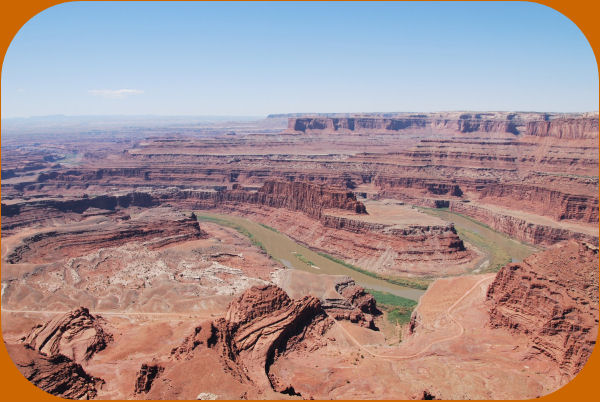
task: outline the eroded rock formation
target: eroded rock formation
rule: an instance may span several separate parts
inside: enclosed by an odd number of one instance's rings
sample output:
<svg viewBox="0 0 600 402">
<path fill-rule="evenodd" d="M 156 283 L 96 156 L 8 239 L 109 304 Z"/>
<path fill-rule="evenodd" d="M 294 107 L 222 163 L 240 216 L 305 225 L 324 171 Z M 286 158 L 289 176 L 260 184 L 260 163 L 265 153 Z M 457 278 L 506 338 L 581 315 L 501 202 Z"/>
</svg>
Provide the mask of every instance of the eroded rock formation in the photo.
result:
<svg viewBox="0 0 600 402">
<path fill-rule="evenodd" d="M 480 132 L 485 133 L 509 133 L 515 135 L 522 134 L 526 135 L 572 139 L 597 138 L 598 126 L 598 118 L 583 115 L 569 116 L 545 113 L 501 113 L 497 112 L 477 113 L 455 113 L 399 114 L 392 116 L 310 116 L 290 117 L 288 121 L 288 132 L 352 132 L 361 133 L 374 131 L 379 133 L 417 130 L 434 129 L 462 133 Z"/>
<path fill-rule="evenodd" d="M 79 198 L 32 200 L 18 203 L 1 205 L 2 221 L 2 230 L 9 230 L 18 227 L 27 226 L 38 224 L 42 221 L 57 218 L 61 218 L 70 214 L 80 215 L 91 209 L 113 211 L 119 208 L 126 208 L 131 206 L 146 207 L 156 206 L 156 202 L 151 195 L 146 193 L 132 192 L 132 193 L 116 196 L 103 195 L 92 197 L 85 195 Z"/>
<path fill-rule="evenodd" d="M 333 317 L 337 320 L 344 319 L 370 329 L 377 329 L 374 322 L 373 316 L 381 314 L 376 305 L 374 297 L 365 291 L 363 287 L 358 286 L 351 278 L 347 277 L 335 283 L 335 289 L 338 295 L 326 294 L 323 301 L 323 307 L 329 316 Z"/>
<path fill-rule="evenodd" d="M 584 243 L 569 241 L 555 246 L 544 252 L 533 255 L 519 263 L 509 264 L 500 270 L 487 292 L 487 300 L 490 305 L 490 324 L 494 327 L 507 328 L 514 332 L 527 334 L 531 340 L 530 357 L 549 359 L 570 375 L 574 375 L 583 367 L 593 350 L 598 332 L 598 250 Z"/>
<path fill-rule="evenodd" d="M 526 133 L 528 135 L 543 137 L 553 137 L 567 139 L 598 138 L 599 122 L 597 117 L 588 117 L 586 118 L 559 118 L 547 121 L 533 121 L 527 122 Z"/>
<path fill-rule="evenodd" d="M 53 395 L 70 399 L 93 399 L 97 394 L 98 388 L 103 384 L 103 380 L 99 378 L 91 376 L 85 372 L 81 366 L 65 356 L 60 354 L 51 356 L 46 356 L 23 345 L 7 345 L 8 351 L 13 361 L 21 373 L 32 383 L 43 390 Z"/>
<path fill-rule="evenodd" d="M 471 217 L 489 226 L 493 229 L 506 234 L 513 238 L 532 244 L 538 245 L 549 246 L 565 240 L 573 239 L 588 242 L 597 246 L 598 242 L 597 232 L 587 231 L 584 233 L 573 230 L 568 227 L 561 227 L 555 224 L 551 226 L 547 224 L 532 222 L 524 218 L 493 210 L 477 205 L 461 202 L 449 201 L 448 206 L 451 211 L 463 214 Z"/>
<path fill-rule="evenodd" d="M 34 327 L 23 340 L 24 344 L 46 356 L 52 357 L 63 355 L 76 362 L 82 362 L 88 360 L 96 353 L 104 349 L 114 337 L 104 329 L 104 322 L 102 318 L 91 314 L 87 308 L 81 307 L 66 314 L 58 316 L 45 324 Z"/>
<path fill-rule="evenodd" d="M 317 349 L 325 343 L 323 335 L 333 323 L 324 311 L 319 300 L 310 296 L 297 300 L 291 300 L 283 290 L 273 285 L 253 286 L 229 305 L 226 317 L 196 328 L 194 334 L 188 337 L 181 346 L 173 350 L 172 355 L 175 360 L 200 358 L 193 355 L 194 351 L 209 348 L 220 349 L 221 362 L 228 371 L 241 382 L 248 383 L 261 389 L 272 389 L 278 392 L 284 392 L 290 384 L 281 384 L 276 377 L 269 374 L 269 368 L 278 357 L 292 350 L 304 350 L 308 353 Z"/>
<path fill-rule="evenodd" d="M 346 210 L 359 214 L 367 214 L 366 208 L 363 203 L 357 200 L 353 192 L 338 187 L 299 181 L 289 181 L 267 180 L 263 186 L 254 191 L 249 191 L 235 186 L 231 190 L 207 191 L 173 191 L 169 193 L 164 193 L 156 196 L 164 202 L 180 202 L 184 204 L 207 208 L 216 208 L 225 203 L 255 204 L 275 208 L 284 208 L 290 210 L 302 212 L 311 217 L 318 219 L 322 216 L 323 210 L 328 208 Z"/>
<path fill-rule="evenodd" d="M 19 246 L 15 247 L 6 258 L 6 261 L 13 264 L 25 262 L 46 262 L 66 257 L 80 256 L 101 248 L 120 246 L 130 242 L 144 242 L 149 249 L 156 249 L 174 243 L 205 238 L 206 234 L 200 227 L 197 220 L 190 216 L 156 217 L 144 219 L 143 215 L 140 219 L 131 220 L 129 215 L 123 215 L 110 222 L 100 222 L 95 225 L 71 230 L 63 229 L 46 231 L 24 238 Z"/>
<path fill-rule="evenodd" d="M 159 365 L 153 365 L 143 364 L 138 372 L 134 392 L 135 394 L 148 393 L 155 379 L 164 371 L 164 367 Z"/>
</svg>

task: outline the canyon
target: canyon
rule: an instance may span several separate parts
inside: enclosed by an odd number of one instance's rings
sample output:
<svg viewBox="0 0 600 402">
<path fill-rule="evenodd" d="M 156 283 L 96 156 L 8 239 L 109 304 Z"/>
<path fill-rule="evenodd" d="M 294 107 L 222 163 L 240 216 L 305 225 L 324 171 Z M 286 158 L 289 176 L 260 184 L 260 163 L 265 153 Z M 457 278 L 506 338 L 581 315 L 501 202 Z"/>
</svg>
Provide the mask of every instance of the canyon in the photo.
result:
<svg viewBox="0 0 600 402">
<path fill-rule="evenodd" d="M 161 327 L 164 323 L 137 325 L 121 322 L 116 317 L 101 318 L 81 309 L 58 316 L 52 321 L 32 329 L 27 336 L 8 344 L 10 348 L 20 348 L 30 354 L 38 353 L 38 359 L 51 359 L 58 352 L 68 352 L 82 343 L 96 352 L 92 354 L 61 355 L 63 360 L 78 365 L 81 377 L 105 384 L 97 387 L 98 397 L 114 396 L 149 399 L 194 399 L 200 396 L 231 399 L 279 398 L 300 397 L 308 399 L 363 397 L 376 391 L 381 397 L 416 398 L 429 394 L 443 399 L 500 397 L 508 398 L 540 396 L 568 382 L 588 359 L 597 335 L 598 251 L 583 243 L 572 241 L 556 245 L 519 263 L 507 265 L 497 274 L 471 275 L 440 279 L 431 286 L 414 312 L 402 343 L 393 347 L 381 342 L 381 333 L 331 313 L 322 300 L 310 293 L 298 299 L 291 299 L 283 289 L 273 284 L 254 285 L 234 299 L 218 318 L 195 321 L 181 327 L 171 327 L 168 338 L 171 348 L 163 347 L 129 361 L 118 375 L 109 366 L 109 356 L 120 356 L 131 347 L 123 339 L 132 336 L 151 336 L 145 326 Z M 61 322 L 62 333 L 50 336 L 49 342 L 59 348 L 33 349 L 28 345 Z M 347 292 L 348 280 L 341 279 L 342 292 L 337 295 L 350 304 L 363 297 L 361 288 Z M 540 311 L 542 298 L 557 307 Z M 493 376 L 479 368 L 482 361 L 495 372 Z M 555 279 L 568 272 L 569 279 L 562 284 Z M 320 285 L 318 275 L 314 279 L 316 295 Z M 361 305 L 373 310 L 376 306 L 370 301 Z M 57 384 L 41 384 L 47 391 Z M 95 337 L 86 336 L 85 331 L 95 331 Z M 583 297 L 591 301 L 586 304 L 579 303 Z M 121 393 L 114 394 L 117 382 Z M 460 369 L 441 370 L 450 366 Z"/>
<path fill-rule="evenodd" d="M 114 127 L 89 133 L 65 126 L 58 136 L 41 127 L 29 127 L 25 133 L 2 132 L 2 331 L 8 353 L 19 371 L 31 382 L 54 395 L 75 399 L 363 399 L 375 396 L 385 399 L 518 399 L 538 397 L 553 392 L 573 379 L 592 355 L 598 329 L 598 113 L 469 112 L 278 115 L 250 122 Z M 491 232 L 502 242 L 485 238 Z"/>
</svg>

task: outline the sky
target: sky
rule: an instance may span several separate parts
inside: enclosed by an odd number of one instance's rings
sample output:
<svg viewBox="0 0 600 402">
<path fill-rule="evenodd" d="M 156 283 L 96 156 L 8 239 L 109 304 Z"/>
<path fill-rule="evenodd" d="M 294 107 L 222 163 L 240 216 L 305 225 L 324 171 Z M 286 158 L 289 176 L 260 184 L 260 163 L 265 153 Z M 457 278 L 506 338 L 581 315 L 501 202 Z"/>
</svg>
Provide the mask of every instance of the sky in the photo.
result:
<svg viewBox="0 0 600 402">
<path fill-rule="evenodd" d="M 53 115 L 214 115 L 259 116 L 274 113 L 488 110 L 578 112 L 598 110 L 598 70 L 593 51 L 581 31 L 570 20 L 551 8 L 530 2 L 484 3 L 425 3 L 421 2 L 377 3 L 271 3 L 75 2 L 55 6 L 33 17 L 16 35 L 3 60 L 1 84 L 1 118 Z"/>
</svg>

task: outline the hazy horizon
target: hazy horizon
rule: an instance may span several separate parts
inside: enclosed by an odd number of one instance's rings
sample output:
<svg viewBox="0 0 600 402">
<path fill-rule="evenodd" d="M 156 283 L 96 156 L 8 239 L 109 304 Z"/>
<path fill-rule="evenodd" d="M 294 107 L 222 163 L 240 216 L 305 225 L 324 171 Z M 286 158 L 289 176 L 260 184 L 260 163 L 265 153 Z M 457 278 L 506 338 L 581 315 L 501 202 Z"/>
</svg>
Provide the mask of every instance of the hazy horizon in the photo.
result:
<svg viewBox="0 0 600 402">
<path fill-rule="evenodd" d="M 300 112 L 278 113 L 271 113 L 264 115 L 173 115 L 147 114 L 111 114 L 95 115 L 91 114 L 69 115 L 60 114 L 6 117 L 1 118 L 0 120 L 4 122 L 33 120 L 70 119 L 75 119 L 92 121 L 96 119 L 114 120 L 139 119 L 149 118 L 170 120 L 171 119 L 185 119 L 205 121 L 223 121 L 227 120 L 234 121 L 249 121 L 265 119 L 272 117 L 282 117 L 296 115 L 303 115 L 307 116 L 316 115 L 327 115 L 346 114 L 353 115 L 386 114 L 437 113 L 456 113 L 460 112 L 479 113 L 526 113 L 578 115 L 581 114 L 598 114 L 599 110 L 581 111 L 574 112 L 523 110 L 438 110 L 429 112 L 415 111 L 379 111 L 357 112 Z"/>
</svg>

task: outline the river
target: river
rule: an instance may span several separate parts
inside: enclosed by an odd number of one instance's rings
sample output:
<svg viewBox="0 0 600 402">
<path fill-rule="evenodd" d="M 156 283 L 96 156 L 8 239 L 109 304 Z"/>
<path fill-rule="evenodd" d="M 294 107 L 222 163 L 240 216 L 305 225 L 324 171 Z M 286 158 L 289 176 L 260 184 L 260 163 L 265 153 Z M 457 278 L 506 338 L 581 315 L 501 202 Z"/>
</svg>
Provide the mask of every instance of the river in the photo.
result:
<svg viewBox="0 0 600 402">
<path fill-rule="evenodd" d="M 518 262 L 522 260 L 540 249 L 531 245 L 520 242 L 494 230 L 487 226 L 469 217 L 442 209 L 418 208 L 421 211 L 438 217 L 446 221 L 454 223 L 456 229 L 460 238 L 474 246 L 486 255 L 474 268 L 474 273 L 494 272 L 503 266 L 511 262 Z"/>
<path fill-rule="evenodd" d="M 390 293 L 399 296 L 418 301 L 424 291 L 391 283 L 382 279 L 369 276 L 324 257 L 316 252 L 298 243 L 286 235 L 275 230 L 239 216 L 210 213 L 205 211 L 198 211 L 197 215 L 200 220 L 209 221 L 216 223 L 234 225 L 242 228 L 251 239 L 263 246 L 268 254 L 288 268 L 297 269 L 317 274 L 346 275 L 351 277 L 359 284 L 364 287 Z M 420 208 L 423 212 L 431 214 L 454 223 L 460 237 L 483 252 L 484 257 L 474 264 L 473 273 L 480 273 L 497 271 L 500 267 L 510 262 L 520 261 L 537 250 L 535 247 L 518 242 L 470 218 L 444 210 Z"/>
<path fill-rule="evenodd" d="M 317 274 L 344 275 L 352 277 L 357 283 L 366 288 L 374 289 L 417 301 L 424 292 L 423 290 L 400 286 L 388 282 L 382 279 L 375 278 L 361 273 L 322 256 L 306 247 L 299 244 L 286 235 L 247 219 L 236 216 L 210 213 L 203 211 L 196 211 L 199 220 L 207 220 L 218 223 L 217 220 L 233 223 L 243 228 L 258 242 L 263 246 L 271 257 L 276 259 L 289 268 L 297 269 Z"/>
</svg>

